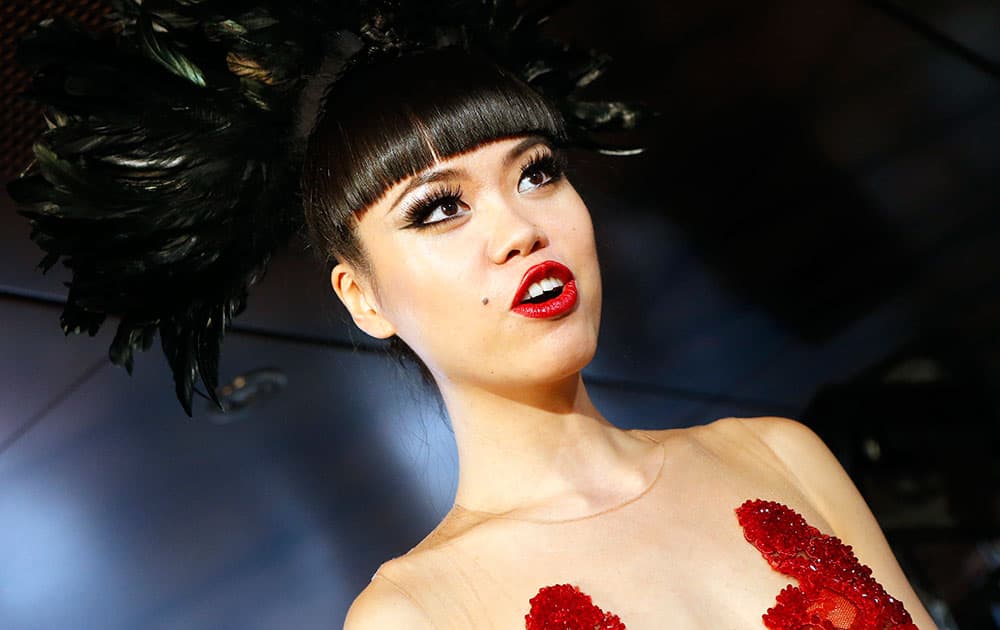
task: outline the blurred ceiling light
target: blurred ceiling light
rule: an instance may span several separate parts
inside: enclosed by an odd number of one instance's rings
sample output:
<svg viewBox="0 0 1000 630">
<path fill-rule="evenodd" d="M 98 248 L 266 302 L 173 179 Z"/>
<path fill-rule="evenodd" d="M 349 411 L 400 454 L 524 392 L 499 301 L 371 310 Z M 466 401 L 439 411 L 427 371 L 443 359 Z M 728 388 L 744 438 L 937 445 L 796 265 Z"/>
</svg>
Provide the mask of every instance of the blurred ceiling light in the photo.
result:
<svg viewBox="0 0 1000 630">
<path fill-rule="evenodd" d="M 216 391 L 223 407 L 222 411 L 209 402 L 207 406 L 213 424 L 227 424 L 240 419 L 238 412 L 255 405 L 278 394 L 287 384 L 288 380 L 285 374 L 281 369 L 273 367 L 266 367 L 253 370 L 236 376 L 228 383 L 219 386 Z"/>
</svg>

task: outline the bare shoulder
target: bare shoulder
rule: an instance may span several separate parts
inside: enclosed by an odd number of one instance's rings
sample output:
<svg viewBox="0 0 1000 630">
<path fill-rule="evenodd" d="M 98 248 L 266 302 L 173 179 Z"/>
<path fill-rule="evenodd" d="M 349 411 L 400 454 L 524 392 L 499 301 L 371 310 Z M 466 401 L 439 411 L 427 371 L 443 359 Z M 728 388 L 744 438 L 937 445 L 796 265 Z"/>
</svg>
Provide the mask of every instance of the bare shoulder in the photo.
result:
<svg viewBox="0 0 1000 630">
<path fill-rule="evenodd" d="M 769 419 L 758 418 L 724 417 L 707 423 L 694 425 L 680 430 L 683 439 L 696 442 L 713 453 L 717 457 L 728 459 L 737 457 L 737 452 L 744 452 L 748 449 L 756 450 L 762 457 L 774 459 L 774 451 L 765 444 L 761 432 L 765 428 L 758 423 Z"/>
<path fill-rule="evenodd" d="M 685 430 L 690 437 L 722 456 L 735 456 L 735 452 L 756 451 L 761 457 L 776 464 L 792 482 L 805 492 L 808 486 L 828 480 L 830 471 L 844 473 L 839 463 L 817 434 L 804 424 L 790 418 L 768 416 L 764 417 L 725 417 L 705 424 L 693 426 Z"/>
<path fill-rule="evenodd" d="M 382 575 L 376 574 L 368 585 L 354 601 L 349 610 L 344 625 L 344 630 L 375 630 L 387 628 L 410 628 L 418 630 L 431 630 L 433 626 L 423 609 L 400 587 Z"/>
<path fill-rule="evenodd" d="M 802 490 L 838 532 L 857 520 L 858 510 L 867 513 L 868 509 L 852 481 L 835 456 L 817 434 L 805 424 L 789 418 L 770 417 L 736 418 L 732 419 L 759 438 L 787 468 Z"/>
<path fill-rule="evenodd" d="M 450 588 L 448 578 L 452 575 L 453 560 L 450 555 L 451 544 L 475 527 L 475 522 L 461 511 L 453 508 L 424 539 L 404 554 L 384 562 L 379 568 L 368 585 L 351 604 L 344 626 L 345 630 L 371 630 L 389 628 L 428 630 L 436 627 L 431 619 L 438 619 L 441 612 L 432 607 L 428 609 L 428 594 Z"/>
<path fill-rule="evenodd" d="M 785 465 L 806 496 L 834 529 L 833 533 L 851 547 L 861 563 L 871 567 L 874 576 L 890 594 L 902 601 L 919 628 L 933 630 L 936 626 L 918 598 L 889 546 L 880 526 L 860 492 L 835 456 L 816 433 L 803 423 L 788 418 L 776 417 L 734 419 L 760 438 Z"/>
<path fill-rule="evenodd" d="M 828 451 L 825 445 L 816 433 L 806 425 L 796 420 L 784 417 L 768 416 L 760 417 L 728 418 L 724 421 L 737 424 L 751 431 L 772 447 L 784 450 L 789 447 L 793 450 L 803 447 Z"/>
<path fill-rule="evenodd" d="M 851 479 L 835 456 L 821 439 L 811 428 L 796 420 L 780 417 L 755 417 L 733 419 L 759 438 L 785 466 L 795 482 L 841 537 L 850 533 L 859 526 L 869 530 L 870 510 Z"/>
</svg>

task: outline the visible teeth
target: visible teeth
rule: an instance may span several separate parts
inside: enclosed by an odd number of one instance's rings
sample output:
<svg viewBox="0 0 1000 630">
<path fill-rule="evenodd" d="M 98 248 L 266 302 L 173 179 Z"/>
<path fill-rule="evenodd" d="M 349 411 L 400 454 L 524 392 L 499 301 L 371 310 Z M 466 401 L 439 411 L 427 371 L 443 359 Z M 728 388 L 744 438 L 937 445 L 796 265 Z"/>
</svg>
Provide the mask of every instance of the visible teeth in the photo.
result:
<svg viewBox="0 0 1000 630">
<path fill-rule="evenodd" d="M 564 283 L 560 279 L 553 277 L 548 277 L 530 285 L 522 296 L 521 301 L 528 300 L 537 297 L 543 293 L 554 289 L 558 287 L 563 287 Z"/>
</svg>

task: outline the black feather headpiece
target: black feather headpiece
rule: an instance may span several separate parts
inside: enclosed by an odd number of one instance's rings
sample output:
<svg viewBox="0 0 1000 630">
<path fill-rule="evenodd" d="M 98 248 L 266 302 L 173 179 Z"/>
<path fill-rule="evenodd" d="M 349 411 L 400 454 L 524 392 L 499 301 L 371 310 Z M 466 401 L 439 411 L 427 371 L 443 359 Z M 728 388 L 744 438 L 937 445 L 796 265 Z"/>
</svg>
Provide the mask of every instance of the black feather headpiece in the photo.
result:
<svg viewBox="0 0 1000 630">
<path fill-rule="evenodd" d="M 367 58 L 455 47 L 487 55 L 545 95 L 563 114 L 572 142 L 608 153 L 636 152 L 603 147 L 590 132 L 633 128 L 642 110 L 626 103 L 581 101 L 576 92 L 602 74 L 608 58 L 590 51 L 580 51 L 546 38 L 540 31 L 556 1 L 517 8 L 513 0 L 428 0 L 424 2 L 293 0 L 272 3 L 219 0 L 112 0 L 111 34 L 97 37 L 66 20 L 46 20 L 19 45 L 19 60 L 37 70 L 28 97 L 45 105 L 48 128 L 34 146 L 35 161 L 21 176 L 8 184 L 8 192 L 32 223 L 32 239 L 47 253 L 40 265 L 46 271 L 61 259 L 73 274 L 61 321 L 64 332 L 95 334 L 108 314 L 121 318 L 109 357 L 131 373 L 136 349 L 149 349 L 157 332 L 175 379 L 176 393 L 189 416 L 198 379 L 215 405 L 221 340 L 230 321 L 245 308 L 248 288 L 263 276 L 270 256 L 304 225 L 298 183 L 305 144 L 316 114 L 317 76 L 336 76 Z"/>
</svg>

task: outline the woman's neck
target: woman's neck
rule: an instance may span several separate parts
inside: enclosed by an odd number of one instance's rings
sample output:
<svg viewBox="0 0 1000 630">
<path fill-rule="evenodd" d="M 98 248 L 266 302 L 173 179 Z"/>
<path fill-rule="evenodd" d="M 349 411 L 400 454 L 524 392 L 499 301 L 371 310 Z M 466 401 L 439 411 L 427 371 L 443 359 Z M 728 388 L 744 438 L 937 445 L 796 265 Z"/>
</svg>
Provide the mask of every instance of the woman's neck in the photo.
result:
<svg viewBox="0 0 1000 630">
<path fill-rule="evenodd" d="M 630 498 L 645 489 L 658 469 L 654 460 L 659 447 L 615 427 L 604 418 L 590 400 L 581 377 L 579 372 L 560 382 L 534 388 L 520 386 L 505 393 L 476 387 L 446 386 L 441 389 L 454 429 L 458 449 L 460 469 L 456 503 L 469 510 L 546 519 L 573 518 L 602 510 Z"/>
</svg>

